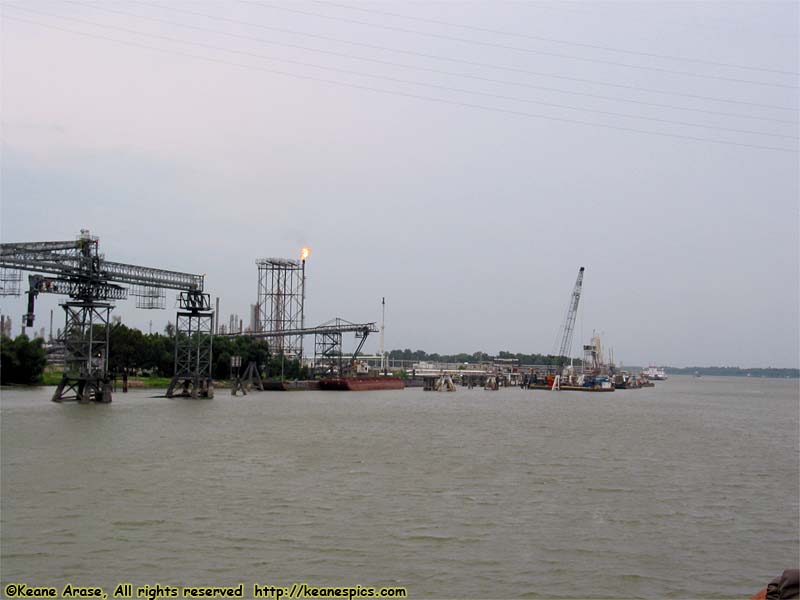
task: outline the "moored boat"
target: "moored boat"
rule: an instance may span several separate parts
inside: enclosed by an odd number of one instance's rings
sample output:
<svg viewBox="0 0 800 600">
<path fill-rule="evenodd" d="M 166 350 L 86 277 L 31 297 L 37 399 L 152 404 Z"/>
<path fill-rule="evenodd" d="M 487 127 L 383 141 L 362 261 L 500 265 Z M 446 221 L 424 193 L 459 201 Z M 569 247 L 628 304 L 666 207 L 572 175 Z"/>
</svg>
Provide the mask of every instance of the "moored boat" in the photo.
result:
<svg viewBox="0 0 800 600">
<path fill-rule="evenodd" d="M 562 385 L 557 390 L 562 391 L 596 392 L 614 392 L 615 388 L 612 386 L 603 387 L 599 386 L 584 386 Z M 545 385 L 533 384 L 529 384 L 528 389 L 537 390 L 552 390 L 552 388 Z"/>
<path fill-rule="evenodd" d="M 669 377 L 666 374 L 664 369 L 659 367 L 654 366 L 650 366 L 642 372 L 642 375 L 648 379 L 658 381 L 665 380 Z"/>
<path fill-rule="evenodd" d="M 320 382 L 315 380 L 267 380 L 262 383 L 264 391 L 299 391 L 320 390 Z"/>
<path fill-rule="evenodd" d="M 383 376 L 377 377 L 349 377 L 329 378 L 320 380 L 320 390 L 346 391 L 363 391 L 404 389 L 404 382 L 400 377 Z"/>
</svg>

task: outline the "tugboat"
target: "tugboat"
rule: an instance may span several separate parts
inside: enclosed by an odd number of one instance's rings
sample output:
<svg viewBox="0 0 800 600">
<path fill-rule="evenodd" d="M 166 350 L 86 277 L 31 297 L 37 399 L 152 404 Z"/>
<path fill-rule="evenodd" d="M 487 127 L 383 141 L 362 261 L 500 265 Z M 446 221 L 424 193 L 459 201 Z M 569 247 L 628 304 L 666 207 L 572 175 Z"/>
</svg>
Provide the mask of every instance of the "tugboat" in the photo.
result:
<svg viewBox="0 0 800 600">
<path fill-rule="evenodd" d="M 637 389 L 641 387 L 640 383 L 636 378 L 626 371 L 622 371 L 613 375 L 612 380 L 613 384 L 616 389 Z"/>
</svg>

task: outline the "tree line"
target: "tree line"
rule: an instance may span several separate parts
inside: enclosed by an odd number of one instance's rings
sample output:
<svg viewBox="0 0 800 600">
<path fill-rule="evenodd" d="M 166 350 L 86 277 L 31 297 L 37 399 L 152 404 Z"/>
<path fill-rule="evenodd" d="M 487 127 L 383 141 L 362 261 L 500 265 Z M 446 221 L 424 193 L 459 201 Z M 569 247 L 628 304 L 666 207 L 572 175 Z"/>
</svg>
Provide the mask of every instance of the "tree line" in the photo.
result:
<svg viewBox="0 0 800 600">
<path fill-rule="evenodd" d="M 174 373 L 175 331 L 173 324 L 168 323 L 164 333 L 146 334 L 139 330 L 120 324 L 112 325 L 110 333 L 109 369 L 112 373 L 133 372 L 143 372 L 170 378 Z M 295 379 L 304 376 L 300 361 L 288 358 L 279 353 L 275 353 L 270 350 L 267 340 L 243 336 L 212 336 L 212 379 L 229 379 L 231 372 L 230 364 L 232 356 L 241 356 L 242 372 L 250 362 L 254 362 L 267 377 L 281 376 L 286 379 Z"/>
<path fill-rule="evenodd" d="M 13 339 L 3 336 L 0 340 L 0 383 L 34 384 L 40 382 L 46 365 L 46 356 L 44 346 L 44 340 L 38 338 L 30 340 L 26 335 L 22 334 Z"/>
<path fill-rule="evenodd" d="M 413 351 L 409 349 L 400 350 L 396 349 L 389 351 L 389 359 L 423 362 L 466 363 L 482 363 L 489 362 L 495 359 L 510 360 L 517 360 L 520 364 L 535 365 L 551 365 L 566 364 L 570 362 L 570 358 L 549 354 L 536 354 L 514 353 L 507 351 L 501 351 L 494 357 L 482 351 L 467 353 L 449 354 L 428 353 L 422 350 Z M 578 365 L 582 364 L 579 359 L 574 359 L 573 364 Z"/>
<path fill-rule="evenodd" d="M 120 324 L 113 324 L 109 333 L 109 371 L 113 374 L 131 373 L 170 377 L 174 374 L 175 331 L 173 324 L 168 324 L 164 333 L 146 334 L 139 330 Z M 287 358 L 281 354 L 271 352 L 267 340 L 245 337 L 213 336 L 212 377 L 217 380 L 230 378 L 230 358 L 235 355 L 241 356 L 243 371 L 250 362 L 255 362 L 266 377 L 281 376 L 286 379 L 304 378 L 306 374 L 299 361 Z M 34 384 L 41 382 L 46 364 L 46 350 L 42 339 L 30 339 L 23 334 L 14 339 L 3 337 L 0 341 L 2 360 L 0 367 L 0 383 Z M 93 335 L 97 340 L 105 337 L 105 326 L 96 326 Z"/>
</svg>

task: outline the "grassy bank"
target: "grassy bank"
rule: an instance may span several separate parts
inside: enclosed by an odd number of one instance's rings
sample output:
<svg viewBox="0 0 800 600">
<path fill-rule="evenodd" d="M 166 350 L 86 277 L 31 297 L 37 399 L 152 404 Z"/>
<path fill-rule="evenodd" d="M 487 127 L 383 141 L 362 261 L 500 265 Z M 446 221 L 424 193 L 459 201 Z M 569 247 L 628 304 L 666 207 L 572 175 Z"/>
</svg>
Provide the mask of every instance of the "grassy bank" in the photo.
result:
<svg viewBox="0 0 800 600">
<path fill-rule="evenodd" d="M 129 388 L 166 388 L 172 379 L 164 377 L 128 377 L 128 384 Z M 61 381 L 62 373 L 57 371 L 48 371 L 43 374 L 41 385 L 45 385 L 52 386 L 56 385 Z M 120 390 L 122 386 L 122 378 L 117 376 L 116 386 Z"/>
</svg>

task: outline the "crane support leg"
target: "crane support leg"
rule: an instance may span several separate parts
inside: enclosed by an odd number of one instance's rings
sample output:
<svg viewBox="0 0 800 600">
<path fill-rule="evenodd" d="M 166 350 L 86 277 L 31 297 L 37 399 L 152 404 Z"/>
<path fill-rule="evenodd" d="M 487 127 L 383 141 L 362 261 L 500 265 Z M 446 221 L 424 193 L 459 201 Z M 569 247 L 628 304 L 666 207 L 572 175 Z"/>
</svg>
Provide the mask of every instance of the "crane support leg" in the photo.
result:
<svg viewBox="0 0 800 600">
<path fill-rule="evenodd" d="M 252 361 L 248 364 L 242 379 L 246 387 L 259 390 L 264 391 L 263 381 L 256 362 Z"/>
<path fill-rule="evenodd" d="M 108 403 L 112 402 L 111 384 L 108 372 L 109 324 L 112 306 L 107 303 L 88 301 L 79 301 L 63 303 L 66 318 L 63 338 L 65 349 L 65 366 L 62 378 L 52 398 L 54 402 L 76 401 L 80 403 Z"/>
<path fill-rule="evenodd" d="M 210 296 L 206 294 L 181 293 L 180 306 L 189 310 L 177 312 L 175 335 L 175 372 L 166 392 L 167 397 L 181 396 L 196 398 L 200 397 L 213 398 L 214 394 L 212 375 L 212 364 L 213 326 L 214 314 L 210 307 Z"/>
</svg>

